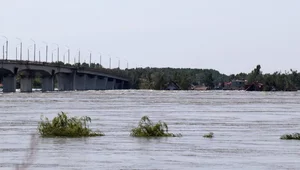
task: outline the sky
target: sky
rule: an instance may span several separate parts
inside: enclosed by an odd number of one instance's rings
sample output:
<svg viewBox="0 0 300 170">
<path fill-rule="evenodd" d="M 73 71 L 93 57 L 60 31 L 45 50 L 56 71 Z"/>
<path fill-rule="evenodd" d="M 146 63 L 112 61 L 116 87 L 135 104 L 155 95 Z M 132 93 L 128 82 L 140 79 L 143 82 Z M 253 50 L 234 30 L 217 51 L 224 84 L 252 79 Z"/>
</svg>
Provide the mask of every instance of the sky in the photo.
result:
<svg viewBox="0 0 300 170">
<path fill-rule="evenodd" d="M 32 39 L 37 43 L 37 50 L 41 50 L 41 59 L 45 60 L 45 41 L 49 46 L 49 57 L 58 44 L 60 48 L 60 60 L 69 46 L 71 53 L 71 61 L 78 60 L 78 51 L 81 50 L 81 61 L 89 62 L 89 52 L 92 52 L 92 62 L 100 62 L 100 53 L 102 57 L 101 63 L 105 67 L 109 67 L 109 60 L 111 56 L 112 67 L 117 67 L 120 59 L 121 68 L 125 68 L 128 61 L 129 67 L 162 67 L 215 69 L 226 74 L 236 74 L 242 72 L 249 72 L 260 63 L 263 73 L 272 73 L 276 71 L 300 70 L 300 0 L 294 0 L 171 0 L 57 0 L 46 1 L 42 0 L 1 0 L 0 13 L 0 35 L 9 38 L 9 59 L 16 59 L 16 54 L 15 50 L 20 41 L 16 37 L 21 39 L 23 43 L 23 58 L 27 58 L 27 48 L 31 49 L 29 58 L 33 59 L 32 48 L 29 47 L 33 44 Z M 0 37 L 0 44 L 5 43 L 5 38 Z M 2 57 L 2 48 L 0 53 Z"/>
</svg>

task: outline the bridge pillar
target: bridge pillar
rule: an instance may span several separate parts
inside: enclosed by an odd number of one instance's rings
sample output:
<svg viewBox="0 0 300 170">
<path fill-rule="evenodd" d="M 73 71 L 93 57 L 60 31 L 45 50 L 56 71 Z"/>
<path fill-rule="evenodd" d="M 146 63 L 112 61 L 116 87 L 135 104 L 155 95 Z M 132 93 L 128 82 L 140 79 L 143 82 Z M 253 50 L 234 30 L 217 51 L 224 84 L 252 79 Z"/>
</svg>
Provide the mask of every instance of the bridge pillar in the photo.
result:
<svg viewBox="0 0 300 170">
<path fill-rule="evenodd" d="M 74 85 L 74 79 L 73 74 L 61 73 L 59 73 L 55 76 L 57 76 L 58 90 L 61 91 L 69 91 L 74 90 L 73 83 Z"/>
<path fill-rule="evenodd" d="M 115 86 L 114 89 L 121 89 L 121 87 L 120 87 L 121 85 L 121 81 L 120 80 L 116 80 L 115 82 Z"/>
<path fill-rule="evenodd" d="M 124 89 L 124 81 L 122 79 L 120 87 L 122 89 Z"/>
<path fill-rule="evenodd" d="M 42 90 L 43 92 L 48 91 L 54 91 L 54 81 L 53 76 L 44 76 L 46 77 L 42 77 Z"/>
<path fill-rule="evenodd" d="M 22 92 L 32 92 L 32 76 L 30 75 L 23 75 L 25 76 L 21 76 L 20 81 L 20 87 L 21 85 L 20 90 Z"/>
<path fill-rule="evenodd" d="M 108 79 L 107 77 L 98 77 L 96 83 L 96 90 L 106 90 L 107 89 L 107 85 Z"/>
<path fill-rule="evenodd" d="M 85 88 L 87 90 L 96 90 L 96 85 L 98 77 L 94 75 L 86 75 Z"/>
<path fill-rule="evenodd" d="M 115 88 L 116 79 L 112 78 L 108 78 L 107 85 L 106 89 L 109 90 L 114 90 Z"/>
<path fill-rule="evenodd" d="M 16 76 L 12 74 L 10 75 L 5 75 L 3 78 L 3 83 L 2 81 L 3 87 L 3 92 L 15 92 L 16 90 Z"/>
<path fill-rule="evenodd" d="M 86 90 L 86 79 L 87 75 L 85 74 L 76 74 L 75 77 L 75 83 L 74 81 L 75 85 L 75 90 Z"/>
</svg>

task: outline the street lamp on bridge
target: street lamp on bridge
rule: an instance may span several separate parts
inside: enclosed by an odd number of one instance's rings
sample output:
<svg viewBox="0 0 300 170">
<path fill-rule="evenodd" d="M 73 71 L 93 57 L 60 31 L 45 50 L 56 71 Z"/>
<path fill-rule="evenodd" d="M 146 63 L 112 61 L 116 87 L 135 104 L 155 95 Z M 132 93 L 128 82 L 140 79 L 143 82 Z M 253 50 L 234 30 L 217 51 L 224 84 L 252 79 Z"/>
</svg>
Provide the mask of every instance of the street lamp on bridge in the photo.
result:
<svg viewBox="0 0 300 170">
<path fill-rule="evenodd" d="M 92 53 L 89 49 L 89 65 L 91 68 L 91 63 Z"/>
<path fill-rule="evenodd" d="M 30 49 L 32 46 L 31 44 L 30 46 L 28 46 L 27 50 L 28 62 L 30 59 Z"/>
<path fill-rule="evenodd" d="M 22 60 L 22 40 L 19 38 L 15 38 L 18 39 L 20 42 L 20 60 Z"/>
<path fill-rule="evenodd" d="M 118 59 L 118 69 L 120 69 L 120 58 L 119 57 L 115 57 Z"/>
<path fill-rule="evenodd" d="M 53 48 L 51 58 L 53 64 L 53 52 L 54 52 L 58 49 L 54 49 Z"/>
<path fill-rule="evenodd" d="M 45 50 L 46 53 L 45 54 L 46 62 L 48 62 L 48 44 L 47 43 L 43 41 L 44 44 L 46 45 Z"/>
<path fill-rule="evenodd" d="M 1 36 L 6 39 L 5 45 L 6 47 L 6 61 L 8 58 L 8 38 L 5 36 Z M 4 51 L 4 48 L 3 49 Z M 4 52 L 3 51 L 3 53 L 4 53 Z M 3 57 L 3 59 L 4 59 L 4 58 Z"/>
<path fill-rule="evenodd" d="M 67 52 L 65 53 L 68 53 L 68 64 L 70 64 L 70 50 L 69 46 L 64 46 L 67 48 Z M 64 62 L 65 62 L 65 61 L 64 60 Z"/>
<path fill-rule="evenodd" d="M 55 43 L 52 43 L 57 46 L 57 62 L 59 62 L 59 45 Z"/>
<path fill-rule="evenodd" d="M 29 39 L 34 43 L 34 61 L 35 63 L 36 55 L 36 43 L 33 39 Z"/>
</svg>

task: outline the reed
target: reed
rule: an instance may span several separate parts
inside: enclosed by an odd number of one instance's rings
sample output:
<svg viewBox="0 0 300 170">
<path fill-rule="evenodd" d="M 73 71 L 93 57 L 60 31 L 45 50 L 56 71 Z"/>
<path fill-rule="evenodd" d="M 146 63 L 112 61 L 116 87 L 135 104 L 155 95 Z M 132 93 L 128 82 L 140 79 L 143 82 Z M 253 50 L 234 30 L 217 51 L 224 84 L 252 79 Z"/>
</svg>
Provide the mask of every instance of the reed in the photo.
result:
<svg viewBox="0 0 300 170">
<path fill-rule="evenodd" d="M 214 137 L 214 133 L 212 132 L 209 133 L 202 136 L 205 138 L 213 138 Z"/>
<path fill-rule="evenodd" d="M 300 133 L 294 133 L 292 134 L 285 134 L 280 137 L 280 139 L 287 140 L 300 140 Z"/>
<path fill-rule="evenodd" d="M 183 135 L 179 134 L 176 134 L 176 135 L 172 133 L 168 133 L 168 127 L 166 123 L 161 121 L 154 123 L 150 120 L 148 116 L 143 116 L 139 122 L 138 127 L 132 129 L 131 132 L 131 136 L 138 137 L 179 137 Z"/>
<path fill-rule="evenodd" d="M 87 116 L 79 117 L 81 118 L 75 117 L 69 117 L 68 118 L 67 113 L 61 112 L 55 117 L 54 117 L 51 122 L 47 117 L 41 117 L 41 121 L 39 123 L 38 129 L 41 136 L 44 137 L 87 137 L 100 136 L 104 136 L 104 134 L 100 132 L 93 132 L 88 126 L 89 123 L 91 123 L 91 118 Z"/>
</svg>

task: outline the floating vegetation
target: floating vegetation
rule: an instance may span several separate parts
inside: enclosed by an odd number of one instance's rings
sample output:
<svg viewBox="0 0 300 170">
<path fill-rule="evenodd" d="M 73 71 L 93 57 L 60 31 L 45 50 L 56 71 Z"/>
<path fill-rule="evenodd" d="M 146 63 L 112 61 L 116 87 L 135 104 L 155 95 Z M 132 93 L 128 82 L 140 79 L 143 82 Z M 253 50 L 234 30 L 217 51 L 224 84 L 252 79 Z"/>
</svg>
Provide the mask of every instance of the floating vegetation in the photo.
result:
<svg viewBox="0 0 300 170">
<path fill-rule="evenodd" d="M 292 134 L 285 134 L 280 137 L 280 139 L 287 140 L 300 140 L 300 133 L 294 133 Z"/>
<path fill-rule="evenodd" d="M 87 137 L 100 136 L 104 136 L 104 134 L 100 132 L 94 132 L 88 127 L 88 123 L 91 123 L 91 118 L 86 116 L 80 117 L 81 118 L 75 117 L 68 117 L 66 113 L 62 112 L 61 111 L 61 115 L 60 112 L 56 118 L 55 116 L 51 122 L 47 117 L 41 117 L 41 121 L 39 122 L 39 126 L 38 128 L 39 132 L 42 137 Z"/>
<path fill-rule="evenodd" d="M 214 133 L 212 132 L 209 133 L 202 136 L 205 138 L 213 138 L 214 137 Z"/>
<path fill-rule="evenodd" d="M 138 127 L 135 128 L 131 130 L 131 136 L 138 137 L 179 137 L 183 135 L 179 134 L 176 134 L 176 135 L 172 133 L 168 133 L 168 127 L 166 123 L 161 121 L 155 124 L 150 120 L 148 116 L 143 116 L 140 121 Z"/>
</svg>

